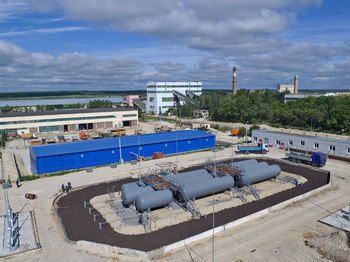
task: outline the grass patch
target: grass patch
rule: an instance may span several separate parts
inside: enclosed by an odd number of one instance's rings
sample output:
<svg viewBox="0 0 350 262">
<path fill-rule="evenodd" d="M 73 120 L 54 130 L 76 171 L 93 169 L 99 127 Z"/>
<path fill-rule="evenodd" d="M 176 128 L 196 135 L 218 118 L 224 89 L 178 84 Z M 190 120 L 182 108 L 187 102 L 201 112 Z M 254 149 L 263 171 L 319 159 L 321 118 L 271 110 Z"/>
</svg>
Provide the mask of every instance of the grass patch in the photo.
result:
<svg viewBox="0 0 350 262">
<path fill-rule="evenodd" d="M 232 128 L 228 126 L 221 126 L 217 124 L 215 124 L 211 126 L 212 128 L 217 130 L 221 132 L 226 132 L 231 130 Z"/>
<path fill-rule="evenodd" d="M 73 170 L 69 170 L 61 171 L 53 173 L 37 175 L 22 176 L 20 180 L 21 182 L 26 181 L 30 181 L 35 180 L 41 178 L 57 176 L 65 175 L 66 174 L 81 171 L 85 169 L 75 169 Z"/>
</svg>

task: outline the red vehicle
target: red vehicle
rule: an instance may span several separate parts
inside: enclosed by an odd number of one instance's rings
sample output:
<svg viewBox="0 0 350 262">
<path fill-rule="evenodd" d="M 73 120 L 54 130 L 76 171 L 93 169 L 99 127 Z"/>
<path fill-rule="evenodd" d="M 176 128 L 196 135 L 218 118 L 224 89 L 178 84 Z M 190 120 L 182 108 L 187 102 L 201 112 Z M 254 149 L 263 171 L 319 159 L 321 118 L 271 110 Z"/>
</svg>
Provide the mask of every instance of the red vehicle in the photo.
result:
<svg viewBox="0 0 350 262">
<path fill-rule="evenodd" d="M 232 129 L 231 128 L 230 133 L 232 136 L 237 136 L 239 133 L 239 129 Z"/>
<path fill-rule="evenodd" d="M 284 148 L 285 150 L 285 146 L 283 142 L 282 142 L 279 147 L 279 148 L 283 150 Z"/>
<path fill-rule="evenodd" d="M 80 139 L 85 140 L 89 139 L 88 138 L 87 134 L 84 132 L 79 132 Z"/>
</svg>

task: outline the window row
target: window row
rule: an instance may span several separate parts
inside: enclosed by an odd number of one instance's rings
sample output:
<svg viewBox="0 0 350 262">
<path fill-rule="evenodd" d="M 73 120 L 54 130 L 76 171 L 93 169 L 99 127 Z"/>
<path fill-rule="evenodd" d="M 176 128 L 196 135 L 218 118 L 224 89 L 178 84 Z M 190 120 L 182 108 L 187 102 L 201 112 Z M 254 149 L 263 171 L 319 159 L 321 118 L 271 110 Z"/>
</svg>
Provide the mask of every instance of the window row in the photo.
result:
<svg viewBox="0 0 350 262">
<path fill-rule="evenodd" d="M 0 125 L 19 124 L 32 123 L 51 122 L 65 121 L 80 120 L 102 119 L 109 118 L 116 118 L 116 116 L 114 115 L 107 115 L 105 116 L 98 116 L 84 117 L 80 117 L 62 118 L 47 119 L 31 120 L 22 120 L 16 121 L 0 122 Z"/>
<path fill-rule="evenodd" d="M 335 152 L 336 148 L 336 146 L 334 145 L 329 145 L 328 147 L 328 151 L 332 152 L 333 153 Z M 313 144 L 313 148 L 317 149 L 321 148 L 320 147 L 319 143 L 316 142 Z M 289 140 L 288 143 L 288 145 L 293 146 L 294 143 L 293 140 Z M 299 145 L 301 146 L 305 146 L 305 141 L 301 140 Z M 280 140 L 276 140 L 275 143 L 276 145 L 280 145 L 282 144 Z M 350 154 L 350 148 L 349 146 L 346 150 L 346 153 L 349 154 Z M 257 141 L 257 137 L 254 137 L 254 140 Z"/>
</svg>

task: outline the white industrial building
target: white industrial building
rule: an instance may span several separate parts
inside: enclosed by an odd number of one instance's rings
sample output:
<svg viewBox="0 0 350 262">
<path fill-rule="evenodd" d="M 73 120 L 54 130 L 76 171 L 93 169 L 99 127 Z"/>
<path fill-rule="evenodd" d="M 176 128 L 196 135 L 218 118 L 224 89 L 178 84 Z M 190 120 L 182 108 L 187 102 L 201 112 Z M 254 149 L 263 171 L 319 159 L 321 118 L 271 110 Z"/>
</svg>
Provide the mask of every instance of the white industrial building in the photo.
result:
<svg viewBox="0 0 350 262">
<path fill-rule="evenodd" d="M 202 94 L 202 83 L 197 81 L 192 82 L 149 82 L 147 85 L 147 92 L 146 113 L 153 113 L 158 114 L 166 112 L 170 108 L 176 106 L 175 98 L 174 97 L 174 93 L 182 94 L 184 96 L 188 96 L 189 90 L 193 94 L 198 96 Z M 183 105 L 185 101 L 181 99 L 180 95 L 180 104 Z"/>
<path fill-rule="evenodd" d="M 277 84 L 276 88 L 276 92 L 283 93 L 281 92 L 289 91 L 292 95 L 294 92 L 294 85 L 292 84 Z"/>
<path fill-rule="evenodd" d="M 13 112 L 0 114 L 0 135 L 5 132 L 15 132 L 20 135 L 30 133 L 52 132 L 56 131 L 58 132 L 75 131 L 95 129 L 116 128 L 138 125 L 138 111 L 133 108 L 98 108 L 94 109 L 79 109 L 59 110 L 28 112 Z"/>
<path fill-rule="evenodd" d="M 311 151 L 316 151 L 325 153 L 329 155 L 336 155 L 341 156 L 350 157 L 350 138 L 346 140 L 342 139 L 338 139 L 326 137 L 307 135 L 296 134 L 292 133 L 272 131 L 264 129 L 257 129 L 252 131 L 252 139 L 254 143 L 262 142 L 266 144 L 271 144 L 275 147 L 279 148 L 283 145 L 284 148 L 292 148 Z"/>
</svg>

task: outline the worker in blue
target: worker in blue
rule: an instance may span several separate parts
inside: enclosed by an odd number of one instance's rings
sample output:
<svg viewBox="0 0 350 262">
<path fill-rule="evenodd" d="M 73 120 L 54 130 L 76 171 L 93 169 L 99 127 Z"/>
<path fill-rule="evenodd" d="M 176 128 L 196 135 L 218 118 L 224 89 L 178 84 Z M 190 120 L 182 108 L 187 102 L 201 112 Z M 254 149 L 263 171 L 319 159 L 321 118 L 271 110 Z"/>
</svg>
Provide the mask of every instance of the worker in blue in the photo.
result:
<svg viewBox="0 0 350 262">
<path fill-rule="evenodd" d="M 298 180 L 296 179 L 294 179 L 295 186 L 298 186 Z"/>
<path fill-rule="evenodd" d="M 68 181 L 66 189 L 67 194 L 72 187 L 71 184 L 72 183 Z"/>
<path fill-rule="evenodd" d="M 18 179 L 17 178 L 16 183 L 17 188 L 21 187 L 21 184 L 19 184 L 20 180 Z"/>
<path fill-rule="evenodd" d="M 62 184 L 61 187 L 63 193 L 64 193 L 66 189 L 64 184 Z"/>
</svg>

